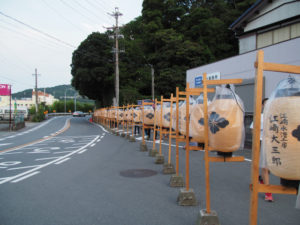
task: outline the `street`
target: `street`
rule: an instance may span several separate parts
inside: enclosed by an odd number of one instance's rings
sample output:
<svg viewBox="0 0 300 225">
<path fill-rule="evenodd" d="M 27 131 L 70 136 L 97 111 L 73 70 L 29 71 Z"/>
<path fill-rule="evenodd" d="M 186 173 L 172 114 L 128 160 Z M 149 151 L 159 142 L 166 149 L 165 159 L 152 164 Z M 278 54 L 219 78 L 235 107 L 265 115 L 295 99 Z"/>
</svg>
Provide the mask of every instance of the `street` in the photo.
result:
<svg viewBox="0 0 300 225">
<path fill-rule="evenodd" d="M 89 118 L 73 118 L 65 116 L 51 119 L 27 129 L 0 136 L 0 225 L 79 225 L 114 224 L 135 225 L 196 224 L 199 210 L 205 208 L 204 151 L 190 151 L 190 187 L 194 190 L 199 204 L 195 206 L 178 206 L 176 201 L 179 193 L 179 188 L 171 188 L 169 184 L 170 176 L 162 174 L 162 165 L 154 164 L 154 158 L 148 156 L 148 152 L 140 152 L 140 141 L 131 143 L 126 139 L 112 134 L 99 125 L 89 122 Z M 248 224 L 249 216 L 251 150 L 247 149 L 235 153 L 246 157 L 246 162 L 228 163 L 210 163 L 211 185 L 211 208 L 217 212 L 221 225 L 239 225 Z M 296 195 L 274 195 L 274 203 L 264 202 L 263 194 L 259 194 L 258 225 L 295 225 L 300 224 L 300 211 L 295 208 Z M 179 150 L 180 156 L 180 171 L 185 177 L 185 152 L 181 146 Z M 165 139 L 162 146 L 163 153 L 167 159 L 168 140 Z M 129 173 L 139 169 L 149 173 L 141 175 Z M 271 175 L 271 184 L 279 184 L 279 179 Z M 172 146 L 172 162 L 175 162 L 175 148 Z M 146 142 L 149 149 L 153 148 L 151 140 Z M 160 144 L 156 144 L 157 150 Z"/>
</svg>

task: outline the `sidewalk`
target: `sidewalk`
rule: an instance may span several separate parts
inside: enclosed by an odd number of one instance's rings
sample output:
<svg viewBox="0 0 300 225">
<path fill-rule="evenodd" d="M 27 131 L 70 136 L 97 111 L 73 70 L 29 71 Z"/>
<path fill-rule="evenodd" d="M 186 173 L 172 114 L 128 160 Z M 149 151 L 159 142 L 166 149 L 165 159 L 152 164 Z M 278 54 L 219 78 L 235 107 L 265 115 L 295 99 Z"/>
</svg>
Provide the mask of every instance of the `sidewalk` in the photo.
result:
<svg viewBox="0 0 300 225">
<path fill-rule="evenodd" d="M 36 122 L 32 122 L 26 121 L 25 123 L 25 127 L 18 130 L 13 131 L 9 131 L 9 123 L 5 124 L 0 123 L 0 137 L 4 137 L 16 134 L 17 133 L 25 131 L 30 129 L 35 126 L 39 125 L 41 123 Z"/>
</svg>

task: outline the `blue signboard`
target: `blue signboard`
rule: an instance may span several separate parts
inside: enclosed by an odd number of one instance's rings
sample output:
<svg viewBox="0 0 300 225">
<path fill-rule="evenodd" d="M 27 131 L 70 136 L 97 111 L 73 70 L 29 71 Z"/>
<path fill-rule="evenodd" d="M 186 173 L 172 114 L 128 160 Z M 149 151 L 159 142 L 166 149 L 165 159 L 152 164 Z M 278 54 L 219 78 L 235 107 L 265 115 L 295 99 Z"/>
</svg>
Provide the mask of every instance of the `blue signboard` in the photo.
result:
<svg viewBox="0 0 300 225">
<path fill-rule="evenodd" d="M 203 76 L 201 75 L 196 77 L 195 78 L 195 87 L 201 87 L 202 85 Z"/>
</svg>

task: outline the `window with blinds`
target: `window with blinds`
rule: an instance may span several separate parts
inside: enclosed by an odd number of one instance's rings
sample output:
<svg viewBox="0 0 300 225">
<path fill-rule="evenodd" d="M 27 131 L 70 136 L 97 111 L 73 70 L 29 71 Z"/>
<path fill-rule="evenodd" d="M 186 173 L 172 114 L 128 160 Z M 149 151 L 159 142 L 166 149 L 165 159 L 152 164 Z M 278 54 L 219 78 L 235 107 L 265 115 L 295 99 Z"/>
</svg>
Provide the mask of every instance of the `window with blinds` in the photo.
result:
<svg viewBox="0 0 300 225">
<path fill-rule="evenodd" d="M 295 24 L 283 27 L 270 31 L 258 34 L 257 35 L 257 49 L 272 45 L 278 43 L 289 40 L 293 38 L 295 38 L 300 37 L 300 23 L 297 23 Z"/>
</svg>

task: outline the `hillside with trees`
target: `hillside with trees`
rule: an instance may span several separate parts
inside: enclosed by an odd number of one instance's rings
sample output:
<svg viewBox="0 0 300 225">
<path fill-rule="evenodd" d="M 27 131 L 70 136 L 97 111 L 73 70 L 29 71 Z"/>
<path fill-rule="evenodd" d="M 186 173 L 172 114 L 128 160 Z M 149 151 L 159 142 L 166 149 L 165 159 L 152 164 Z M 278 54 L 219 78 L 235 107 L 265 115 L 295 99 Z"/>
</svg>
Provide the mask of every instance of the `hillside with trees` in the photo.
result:
<svg viewBox="0 0 300 225">
<path fill-rule="evenodd" d="M 168 0 L 164 1 L 158 0 L 143 0 L 142 15 L 121 28 L 124 39 L 120 39 L 120 47 L 126 51 L 120 54 L 120 105 L 134 102 L 138 99 L 151 98 L 151 74 L 150 65 L 155 69 L 155 96 L 163 95 L 167 97 L 175 90 L 176 86 L 185 88 L 186 70 L 192 68 L 203 65 L 238 54 L 238 44 L 233 32 L 228 29 L 231 23 L 235 21 L 241 14 L 253 4 L 256 0 Z M 80 94 L 96 100 L 99 107 L 111 105 L 114 94 L 114 60 L 112 50 L 113 40 L 109 40 L 110 30 L 105 33 L 93 33 L 88 36 L 73 53 L 72 64 L 72 85 L 78 90 Z"/>
</svg>

